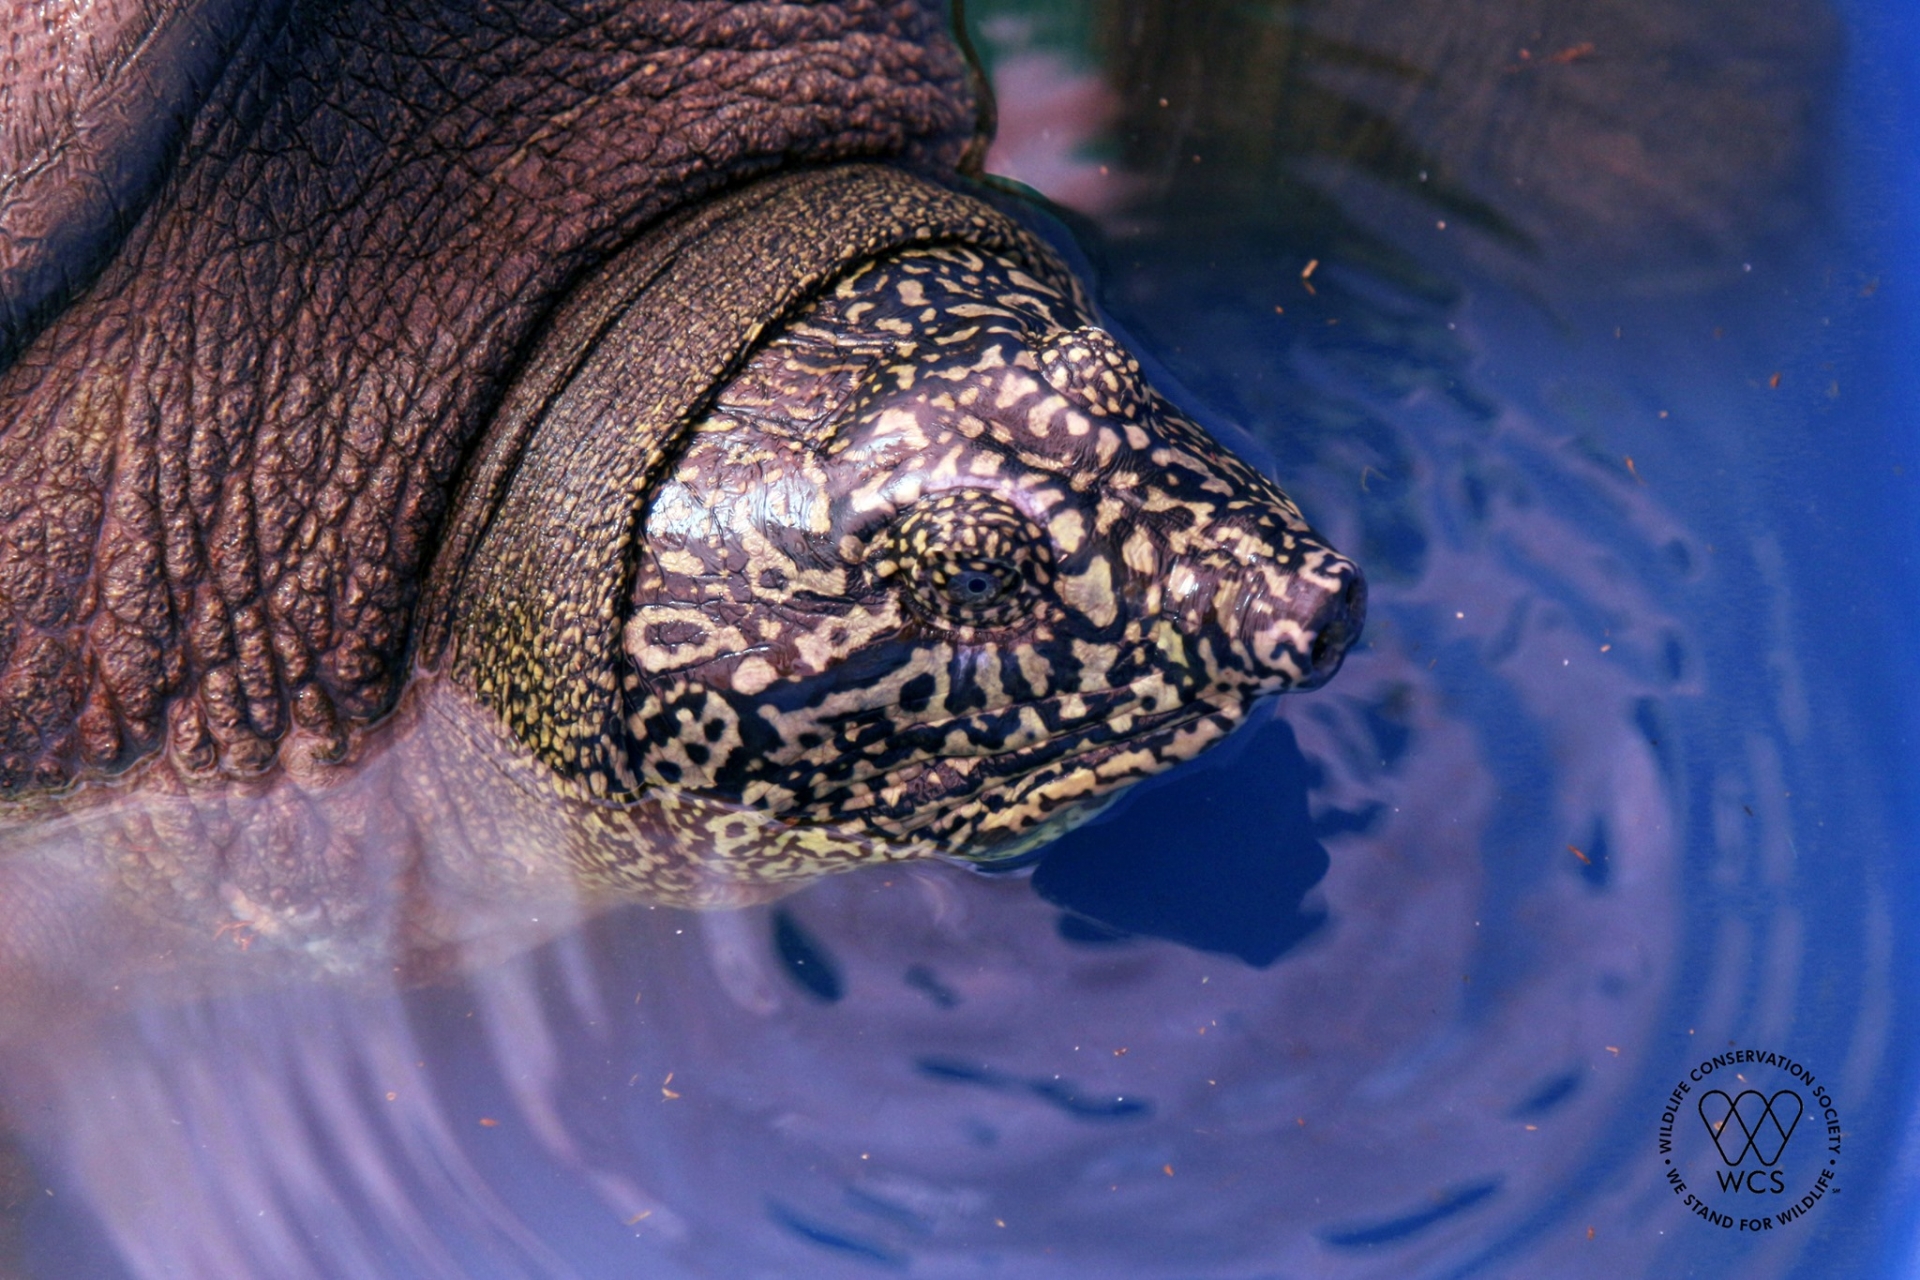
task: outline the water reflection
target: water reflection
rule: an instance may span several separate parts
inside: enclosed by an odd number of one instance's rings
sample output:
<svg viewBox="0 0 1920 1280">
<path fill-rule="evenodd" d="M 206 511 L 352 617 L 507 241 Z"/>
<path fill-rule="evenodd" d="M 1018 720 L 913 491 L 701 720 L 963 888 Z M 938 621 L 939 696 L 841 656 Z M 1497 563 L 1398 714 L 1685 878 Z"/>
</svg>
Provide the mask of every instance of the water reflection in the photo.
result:
<svg viewBox="0 0 1920 1280">
<path fill-rule="evenodd" d="M 1318 525 L 1365 564 L 1374 587 L 1369 637 L 1338 680 L 1058 846 L 1027 878 L 914 862 L 830 878 L 778 903 L 710 913 L 630 906 L 594 914 L 557 886 L 534 910 L 476 880 L 430 984 L 390 984 L 361 961 L 350 980 L 258 980 L 15 1032 L 4 1078 L 5 1101 L 47 1191 L 28 1212 L 26 1245 L 38 1274 L 250 1276 L 850 1275 L 1005 1276 L 1783 1274 L 1824 1240 L 1812 1232 L 1729 1243 L 1694 1221 L 1662 1181 L 1651 1133 L 1670 1082 L 1715 1047 L 1782 1043 L 1815 1062 L 1862 1119 L 1845 1189 L 1869 1211 L 1904 1064 L 1888 1047 L 1899 1001 L 1881 762 L 1865 729 L 1818 692 L 1858 649 L 1809 650 L 1801 610 L 1830 598 L 1777 495 L 1777 467 L 1804 469 L 1799 495 L 1820 493 L 1801 434 L 1825 392 L 1783 409 L 1766 381 L 1847 377 L 1781 351 L 1810 314 L 1857 315 L 1863 280 L 1801 255 L 1724 273 L 1748 239 L 1680 230 L 1696 291 L 1655 310 L 1598 301 L 1552 274 L 1553 252 L 1463 289 L 1415 244 L 1359 231 L 1324 253 L 1187 176 L 1162 187 L 1110 131 L 1162 109 L 1083 85 L 1096 174 L 1102 128 L 1127 187 L 1085 198 L 1110 224 L 1109 305 L 1196 395 L 1244 425 Z M 1482 201 L 1525 244 L 1562 242 L 1568 207 L 1647 208 L 1614 194 L 1566 190 L 1563 205 Z M 124 930 L 66 920 L 68 976 L 102 998 L 97 958 Z M 1352 25 L 1321 50 L 1343 75 L 1370 69 L 1341 50 L 1376 48 Z M 361 935 L 387 947 L 403 911 L 378 894 Z M 1429 159 L 1461 141 L 1443 130 L 1405 145 Z M 1001 28 L 1065 68 L 1073 51 Z M 1381 54 L 1382 83 L 1426 84 Z M 1725 227 L 1771 226 L 1719 201 Z"/>
</svg>

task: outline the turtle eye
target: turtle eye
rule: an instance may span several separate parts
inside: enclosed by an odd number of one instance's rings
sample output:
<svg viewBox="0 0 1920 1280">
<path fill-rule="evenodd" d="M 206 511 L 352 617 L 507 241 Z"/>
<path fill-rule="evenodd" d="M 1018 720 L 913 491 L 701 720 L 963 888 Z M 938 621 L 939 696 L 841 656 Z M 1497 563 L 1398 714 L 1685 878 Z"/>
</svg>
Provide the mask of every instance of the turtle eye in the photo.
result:
<svg viewBox="0 0 1920 1280">
<path fill-rule="evenodd" d="M 879 542 L 871 567 L 876 577 L 903 587 L 911 609 L 931 622 L 963 627 L 1006 626 L 1020 619 L 1053 579 L 1052 547 L 1042 530 L 1009 502 L 991 493 L 964 489 L 938 495 L 912 506 Z"/>
<path fill-rule="evenodd" d="M 948 593 L 963 605 L 975 606 L 989 603 L 1017 586 L 1017 575 L 1012 566 L 998 563 L 977 563 L 964 566 L 947 584 Z"/>
<path fill-rule="evenodd" d="M 967 561 L 936 565 L 931 573 L 935 588 L 944 594 L 956 610 L 962 611 L 986 608 L 1019 589 L 1021 579 L 1017 565 L 1004 561 L 972 559 Z"/>
</svg>

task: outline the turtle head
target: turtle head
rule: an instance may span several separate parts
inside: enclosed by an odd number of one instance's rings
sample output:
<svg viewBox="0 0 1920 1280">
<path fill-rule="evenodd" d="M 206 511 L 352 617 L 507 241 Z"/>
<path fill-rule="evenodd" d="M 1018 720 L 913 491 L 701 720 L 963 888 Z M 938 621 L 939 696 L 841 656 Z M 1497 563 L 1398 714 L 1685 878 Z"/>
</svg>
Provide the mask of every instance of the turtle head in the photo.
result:
<svg viewBox="0 0 1920 1280">
<path fill-rule="evenodd" d="M 1153 391 L 1051 252 L 999 210 L 894 170 L 852 167 L 771 178 L 656 232 L 583 292 L 533 355 L 470 471 L 440 556 L 422 653 L 473 699 L 481 735 L 499 730 L 536 824 L 547 822 L 589 880 L 669 901 L 717 903 L 863 861 L 938 854 L 983 861 L 1011 859 L 1088 816 L 1128 784 L 1192 757 L 1227 735 L 1262 697 L 1329 679 L 1361 627 L 1365 593 L 1357 569 L 1317 538 L 1282 492 Z"/>
<path fill-rule="evenodd" d="M 712 795 L 786 820 L 986 861 L 1013 856 L 1069 828 L 1129 784 L 1192 757 L 1230 732 L 1262 696 L 1324 683 L 1362 627 L 1365 588 L 1356 567 L 1315 536 L 1288 497 L 1153 391 L 1135 360 L 1073 300 L 997 254 L 945 245 L 897 253 L 851 271 L 756 350 L 685 438 L 650 495 L 622 637 L 624 726 L 632 772 L 646 784 Z"/>
</svg>

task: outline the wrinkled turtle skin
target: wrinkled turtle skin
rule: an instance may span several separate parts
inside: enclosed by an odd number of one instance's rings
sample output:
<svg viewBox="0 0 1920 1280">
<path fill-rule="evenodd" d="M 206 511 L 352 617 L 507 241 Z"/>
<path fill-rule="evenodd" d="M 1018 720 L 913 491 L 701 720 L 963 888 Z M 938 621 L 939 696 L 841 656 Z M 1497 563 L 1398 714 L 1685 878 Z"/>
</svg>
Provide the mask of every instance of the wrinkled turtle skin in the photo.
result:
<svg viewBox="0 0 1920 1280">
<path fill-rule="evenodd" d="M 975 127 L 966 71 L 935 4 L 580 0 L 576 3 L 192 3 L 128 0 L 82 11 L 13 7 L 31 73 L 10 77 L 0 270 L 7 282 L 0 401 L 0 785 L 15 796 L 115 774 L 159 753 L 193 774 L 257 775 L 297 742 L 336 755 L 393 705 L 406 680 L 415 603 L 464 458 L 556 304 L 621 245 L 674 209 L 775 167 L 877 156 L 935 174 L 957 164 Z M 153 122 L 144 134 L 95 127 L 95 120 Z"/>
<path fill-rule="evenodd" d="M 79 821 L 109 882 L 192 932 L 240 927 L 312 949 L 429 880 L 481 901 L 547 878 L 673 905 L 744 902 L 860 861 L 939 854 L 995 862 L 1032 850 L 1134 782 L 1220 741 L 1263 696 L 1327 680 L 1361 627 L 1365 593 L 1356 569 L 1312 533 L 1290 500 L 1156 393 L 1047 245 L 958 176 L 978 142 L 966 70 L 935 3 L 433 5 L 344 4 L 140 10 L 69 100 L 171 111 L 147 132 L 11 126 L 0 228 L 0 353 L 0 787 L 14 832 Z"/>
</svg>

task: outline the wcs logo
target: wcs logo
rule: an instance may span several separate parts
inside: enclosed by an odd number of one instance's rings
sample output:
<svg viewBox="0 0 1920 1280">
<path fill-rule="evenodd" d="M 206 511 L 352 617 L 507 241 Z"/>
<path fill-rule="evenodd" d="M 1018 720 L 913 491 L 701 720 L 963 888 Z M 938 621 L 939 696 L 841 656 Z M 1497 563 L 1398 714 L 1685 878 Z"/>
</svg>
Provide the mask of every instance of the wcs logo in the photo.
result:
<svg viewBox="0 0 1920 1280">
<path fill-rule="evenodd" d="M 1723 1161 L 1731 1170 L 1715 1170 L 1722 1191 L 1744 1190 L 1755 1193 L 1783 1193 L 1785 1189 L 1778 1163 L 1804 1111 L 1804 1100 L 1793 1089 L 1783 1089 L 1769 1096 L 1751 1089 L 1732 1097 L 1717 1088 L 1702 1095 L 1696 1107 Z M 1750 1153 L 1758 1159 L 1759 1167 L 1744 1171 L 1739 1168 Z"/>
<path fill-rule="evenodd" d="M 1658 1143 L 1662 1177 L 1683 1208 L 1723 1232 L 1770 1231 L 1800 1220 L 1834 1189 L 1844 1135 L 1839 1111 L 1829 1091 L 1805 1064 L 1771 1051 L 1736 1048 L 1703 1060 L 1673 1086 L 1661 1109 Z M 1684 1126 L 1689 1097 L 1720 1158 L 1717 1163 L 1702 1153 L 1695 1157 L 1714 1171 L 1718 1191 L 1690 1187 L 1673 1146 L 1676 1126 Z M 1727 1090 L 1705 1088 L 1712 1073 L 1726 1067 L 1751 1072 L 1775 1070 L 1789 1077 L 1776 1092 L 1769 1077 L 1739 1074 L 1740 1086 Z M 1785 1156 L 1795 1135 L 1800 1138 L 1790 1165 Z"/>
</svg>

